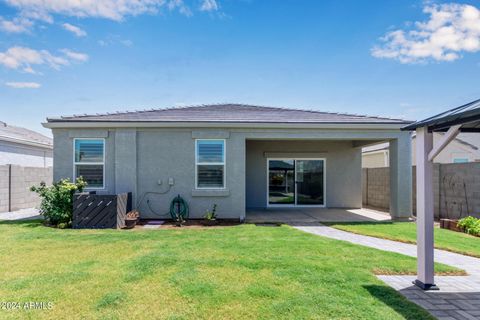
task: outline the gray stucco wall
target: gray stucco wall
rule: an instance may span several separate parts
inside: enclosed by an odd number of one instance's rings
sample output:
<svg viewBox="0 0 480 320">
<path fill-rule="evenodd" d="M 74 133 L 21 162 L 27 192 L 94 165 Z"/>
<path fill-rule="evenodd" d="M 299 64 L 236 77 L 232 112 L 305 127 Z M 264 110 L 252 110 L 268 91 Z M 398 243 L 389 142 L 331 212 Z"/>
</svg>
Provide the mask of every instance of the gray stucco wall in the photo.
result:
<svg viewBox="0 0 480 320">
<path fill-rule="evenodd" d="M 73 142 L 74 138 L 105 138 L 105 189 L 96 191 L 101 194 L 108 194 L 115 193 L 115 130 L 77 130 L 53 129 L 54 148 L 53 152 L 54 158 L 53 166 L 54 170 L 53 179 L 57 181 L 63 178 L 69 178 L 73 181 Z"/>
<path fill-rule="evenodd" d="M 162 193 L 170 189 L 169 193 L 147 195 L 139 205 L 142 215 L 149 217 L 157 216 L 150 210 L 146 201 L 150 200 L 150 206 L 158 215 L 168 212 L 171 199 L 178 194 L 185 198 L 190 205 L 190 215 L 195 218 L 202 218 L 207 209 L 211 209 L 213 204 L 217 204 L 217 212 L 221 218 L 238 218 L 243 216 L 245 211 L 245 189 L 244 140 L 241 135 L 219 134 L 213 130 L 210 134 L 206 133 L 197 137 L 204 138 L 226 138 L 226 189 L 222 191 L 215 191 L 195 190 L 195 140 L 196 134 L 185 130 L 140 130 L 137 135 L 137 165 L 138 201 L 147 192 L 155 192 Z M 169 178 L 174 178 L 174 185 L 169 189 L 168 182 Z"/>
<path fill-rule="evenodd" d="M 266 207 L 266 163 L 265 152 L 283 152 L 285 156 L 298 157 L 298 153 L 326 158 L 326 206 L 331 207 L 361 207 L 361 145 L 374 140 L 382 141 L 408 137 L 408 133 L 392 130 L 287 129 L 197 128 L 139 128 L 119 129 L 53 129 L 54 141 L 54 181 L 64 178 L 73 178 L 73 138 L 104 138 L 106 142 L 105 149 L 105 189 L 97 192 L 106 194 L 133 191 L 134 208 L 137 204 L 143 218 L 159 218 L 168 211 L 170 202 L 178 193 L 189 202 L 191 218 L 199 218 L 216 203 L 218 207 L 218 213 L 221 218 L 244 219 L 246 204 L 250 207 Z M 195 190 L 195 138 L 215 139 L 220 138 L 226 140 L 226 189 L 221 191 L 203 190 Z M 174 185 L 169 187 L 168 178 L 174 178 Z M 397 184 L 405 185 L 400 174 Z"/>
<path fill-rule="evenodd" d="M 168 212 L 171 200 L 179 194 L 190 204 L 190 217 L 195 218 L 202 218 L 206 210 L 212 208 L 213 204 L 217 204 L 218 217 L 232 219 L 244 218 L 245 212 L 245 141 L 242 134 L 231 134 L 227 131 L 193 131 L 188 129 L 180 130 L 170 129 L 108 130 L 74 130 L 54 129 L 54 177 L 55 181 L 65 177 L 73 179 L 73 138 L 84 138 L 105 137 L 106 144 L 105 148 L 106 174 L 104 190 L 96 190 L 101 194 L 107 194 L 131 191 L 133 195 L 133 204 L 140 210 L 142 218 L 154 218 L 169 217 Z M 195 190 L 195 138 L 226 138 L 226 189 L 221 191 Z M 168 183 L 169 178 L 173 178 L 175 184 L 170 187 Z"/>
<path fill-rule="evenodd" d="M 247 161 L 246 198 L 247 208 L 265 208 L 267 204 L 267 158 L 271 157 L 300 158 L 325 158 L 326 184 L 326 207 L 360 208 L 362 204 L 361 181 L 361 148 L 354 148 L 351 141 L 262 141 L 248 140 L 247 145 Z"/>
</svg>

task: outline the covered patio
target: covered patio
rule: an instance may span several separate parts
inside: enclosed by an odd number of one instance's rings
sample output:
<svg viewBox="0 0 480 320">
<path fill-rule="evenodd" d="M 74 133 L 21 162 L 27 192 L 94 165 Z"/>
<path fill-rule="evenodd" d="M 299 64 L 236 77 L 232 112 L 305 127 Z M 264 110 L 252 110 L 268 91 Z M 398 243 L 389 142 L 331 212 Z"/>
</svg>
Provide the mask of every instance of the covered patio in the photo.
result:
<svg viewBox="0 0 480 320">
<path fill-rule="evenodd" d="M 390 125 L 380 130 L 359 130 L 352 128 L 348 130 L 305 130 L 293 132 L 288 131 L 271 133 L 257 132 L 251 136 L 246 136 L 245 151 L 246 162 L 245 171 L 246 206 L 245 222 L 280 222 L 284 223 L 299 222 L 340 222 L 398 220 L 409 220 L 412 214 L 411 138 L 410 133 L 400 131 L 401 128 Z M 387 213 L 362 208 L 362 165 L 361 153 L 364 146 L 375 144 L 380 142 L 389 142 L 391 174 L 389 178 L 390 192 L 390 205 Z"/>
<path fill-rule="evenodd" d="M 365 208 L 357 209 L 329 208 L 308 208 L 302 207 L 300 208 L 279 208 L 255 209 L 247 210 L 247 223 L 285 223 L 293 225 L 311 224 L 325 222 L 342 222 L 383 221 L 392 220 L 388 213 Z"/>
</svg>

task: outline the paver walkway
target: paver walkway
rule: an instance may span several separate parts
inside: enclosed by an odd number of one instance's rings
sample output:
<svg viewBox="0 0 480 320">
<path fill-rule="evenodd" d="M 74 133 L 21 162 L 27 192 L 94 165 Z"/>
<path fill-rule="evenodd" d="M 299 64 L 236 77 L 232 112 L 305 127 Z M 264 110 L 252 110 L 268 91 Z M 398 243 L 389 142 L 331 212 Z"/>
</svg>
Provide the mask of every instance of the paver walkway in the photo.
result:
<svg viewBox="0 0 480 320">
<path fill-rule="evenodd" d="M 435 261 L 465 270 L 470 275 L 466 276 L 436 276 L 435 281 L 440 291 L 424 291 L 412 284 L 416 276 L 379 276 L 377 277 L 398 291 L 410 300 L 426 309 L 437 318 L 443 320 L 451 319 L 464 320 L 480 319 L 480 259 L 446 251 L 435 249 L 434 253 Z M 417 257 L 416 245 L 356 234 L 318 224 L 305 226 L 293 226 L 297 229 L 317 235 L 345 241 L 374 248 L 381 250 L 394 252 L 413 257 Z"/>
</svg>

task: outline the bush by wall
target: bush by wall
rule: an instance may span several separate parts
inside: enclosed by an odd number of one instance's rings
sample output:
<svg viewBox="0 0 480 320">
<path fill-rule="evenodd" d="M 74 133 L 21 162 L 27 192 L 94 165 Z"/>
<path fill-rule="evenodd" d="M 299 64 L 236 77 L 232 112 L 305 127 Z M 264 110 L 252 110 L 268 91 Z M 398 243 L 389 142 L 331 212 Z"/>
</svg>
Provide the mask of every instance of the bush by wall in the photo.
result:
<svg viewBox="0 0 480 320">
<path fill-rule="evenodd" d="M 458 225 L 460 227 L 467 233 L 472 235 L 479 236 L 480 236 L 480 219 L 470 216 L 459 220 Z"/>
<path fill-rule="evenodd" d="M 73 194 L 77 192 L 82 192 L 87 184 L 81 177 L 76 179 L 75 183 L 71 183 L 69 179 L 63 179 L 55 183 L 51 186 L 47 186 L 43 181 L 39 186 L 32 186 L 30 190 L 37 193 L 41 197 L 40 212 L 45 218 L 47 222 L 51 225 L 63 228 L 71 226 L 72 221 L 73 203 Z"/>
</svg>

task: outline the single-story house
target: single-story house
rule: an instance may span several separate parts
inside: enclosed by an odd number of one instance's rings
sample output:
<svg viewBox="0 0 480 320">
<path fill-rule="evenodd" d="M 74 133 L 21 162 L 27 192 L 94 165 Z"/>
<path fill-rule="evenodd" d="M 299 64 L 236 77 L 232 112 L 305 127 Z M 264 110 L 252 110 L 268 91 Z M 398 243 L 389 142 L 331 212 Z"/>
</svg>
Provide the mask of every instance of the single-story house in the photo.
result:
<svg viewBox="0 0 480 320">
<path fill-rule="evenodd" d="M 108 194 L 133 192 L 133 205 L 140 211 L 142 218 L 158 218 L 167 212 L 172 198 L 180 194 L 189 204 L 191 218 L 201 218 L 215 203 L 220 218 L 245 220 L 249 209 L 268 208 L 324 207 L 333 208 L 358 208 L 362 207 L 361 158 L 362 147 L 381 142 L 389 142 L 391 175 L 390 181 L 391 195 L 390 212 L 393 218 L 410 217 L 412 208 L 411 171 L 411 133 L 399 130 L 410 122 L 397 119 L 305 110 L 235 104 L 214 104 L 208 105 L 91 115 L 75 115 L 48 119 L 44 126 L 52 129 L 54 140 L 54 179 L 84 177 L 89 184 L 89 189 Z"/>
<path fill-rule="evenodd" d="M 0 165 L 5 165 L 9 164 L 21 166 L 36 167 L 51 167 L 53 160 L 53 143 L 52 139 L 37 132 L 21 127 L 11 125 L 4 122 L 0 121 Z"/>
<path fill-rule="evenodd" d="M 480 162 L 480 134 L 476 133 L 461 133 L 446 146 L 434 159 L 434 163 L 443 163 L 441 164 L 454 163 Z M 362 168 L 370 168 L 389 167 L 389 148 L 388 143 L 382 143 L 363 148 L 362 153 Z M 416 135 L 412 134 L 412 163 L 416 164 Z M 437 132 L 433 134 L 434 143 L 435 143 L 441 140 L 444 134 Z"/>
</svg>

